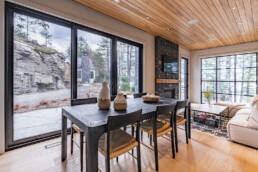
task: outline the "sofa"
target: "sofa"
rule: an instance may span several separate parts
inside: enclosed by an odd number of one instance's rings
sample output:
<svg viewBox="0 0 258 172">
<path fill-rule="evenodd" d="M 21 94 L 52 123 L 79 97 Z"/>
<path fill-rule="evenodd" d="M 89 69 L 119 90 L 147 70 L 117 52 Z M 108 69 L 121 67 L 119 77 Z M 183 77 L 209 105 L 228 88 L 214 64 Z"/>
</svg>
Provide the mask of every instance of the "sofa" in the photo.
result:
<svg viewBox="0 0 258 172">
<path fill-rule="evenodd" d="M 235 115 L 228 123 L 227 126 L 227 130 L 229 138 L 232 141 L 246 145 L 253 147 L 258 148 L 258 124 L 257 122 L 257 126 L 250 126 L 249 121 L 250 121 L 249 118 L 252 110 L 250 109 L 252 108 L 243 108 L 245 109 L 240 109 Z"/>
</svg>

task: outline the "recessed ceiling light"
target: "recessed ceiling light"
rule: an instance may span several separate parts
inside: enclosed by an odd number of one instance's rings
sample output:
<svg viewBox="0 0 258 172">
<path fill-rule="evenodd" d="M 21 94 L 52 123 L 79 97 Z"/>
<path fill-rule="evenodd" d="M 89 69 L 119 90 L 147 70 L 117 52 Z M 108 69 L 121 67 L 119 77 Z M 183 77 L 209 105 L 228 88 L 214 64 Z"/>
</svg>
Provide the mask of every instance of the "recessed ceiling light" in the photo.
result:
<svg viewBox="0 0 258 172">
<path fill-rule="evenodd" d="M 189 24 L 195 24 L 199 22 L 197 19 L 191 19 L 193 20 L 189 20 L 188 23 Z"/>
<path fill-rule="evenodd" d="M 209 41 L 213 41 L 216 40 L 216 37 L 211 37 L 210 36 Z"/>
<path fill-rule="evenodd" d="M 145 18 L 148 20 L 151 18 L 148 16 Z"/>
<path fill-rule="evenodd" d="M 121 1 L 119 0 L 113 0 L 117 3 L 119 3 Z"/>
</svg>

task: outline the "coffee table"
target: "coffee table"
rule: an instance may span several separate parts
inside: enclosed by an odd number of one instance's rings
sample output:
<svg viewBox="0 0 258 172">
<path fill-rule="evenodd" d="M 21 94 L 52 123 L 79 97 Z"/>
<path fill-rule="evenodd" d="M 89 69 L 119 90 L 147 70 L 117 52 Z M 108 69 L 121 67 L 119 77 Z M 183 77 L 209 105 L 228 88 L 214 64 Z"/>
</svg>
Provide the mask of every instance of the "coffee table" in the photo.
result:
<svg viewBox="0 0 258 172">
<path fill-rule="evenodd" d="M 226 106 L 215 105 L 203 104 L 191 104 L 191 109 L 194 113 L 194 117 L 195 116 L 195 112 L 200 112 L 206 114 L 213 115 L 217 117 L 217 116 L 219 117 L 219 121 L 218 128 L 220 129 L 222 125 L 221 126 L 222 121 L 222 117 L 223 117 L 225 113 L 223 113 L 227 110 L 228 112 L 229 108 Z"/>
</svg>

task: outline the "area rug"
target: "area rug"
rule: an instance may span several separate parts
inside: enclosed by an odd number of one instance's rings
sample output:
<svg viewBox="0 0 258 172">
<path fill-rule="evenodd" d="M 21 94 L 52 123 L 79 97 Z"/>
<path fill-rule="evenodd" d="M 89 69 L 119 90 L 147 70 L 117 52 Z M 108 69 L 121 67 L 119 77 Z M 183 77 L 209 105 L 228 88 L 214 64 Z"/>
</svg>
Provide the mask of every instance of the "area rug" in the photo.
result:
<svg viewBox="0 0 258 172">
<path fill-rule="evenodd" d="M 222 125 L 222 129 L 216 128 L 218 127 L 213 127 L 197 122 L 192 119 L 191 122 L 191 128 L 195 130 L 199 130 L 198 131 L 207 133 L 214 136 L 222 137 L 228 139 L 227 130 L 226 128 L 227 122 L 223 122 Z M 182 125 L 180 126 L 178 127 L 184 130 L 184 125 Z"/>
<path fill-rule="evenodd" d="M 225 137 L 224 138 L 228 139 L 228 137 L 226 127 L 222 126 L 222 129 L 219 129 L 214 127 L 208 126 L 204 124 L 196 122 L 192 120 L 191 126 L 193 130 L 194 129 L 195 129 L 199 131 L 209 133 L 209 134 L 221 137 Z"/>
</svg>

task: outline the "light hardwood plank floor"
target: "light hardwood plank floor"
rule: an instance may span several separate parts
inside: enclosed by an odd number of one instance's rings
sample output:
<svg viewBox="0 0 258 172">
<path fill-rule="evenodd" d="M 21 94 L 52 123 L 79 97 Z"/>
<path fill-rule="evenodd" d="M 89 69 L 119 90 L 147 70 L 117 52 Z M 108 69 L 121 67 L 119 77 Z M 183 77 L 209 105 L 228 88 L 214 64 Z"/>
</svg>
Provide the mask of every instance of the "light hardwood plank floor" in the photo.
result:
<svg viewBox="0 0 258 172">
<path fill-rule="evenodd" d="M 253 148 L 247 147 L 239 144 L 233 143 L 223 138 L 212 136 L 208 134 L 193 130 L 192 137 L 188 145 L 185 142 L 185 136 L 183 130 L 179 130 L 179 153 L 176 154 L 176 158 L 172 160 L 171 155 L 170 142 L 163 138 L 158 138 L 159 152 L 159 158 L 160 172 L 171 172 L 169 171 L 178 172 L 258 172 L 258 150 Z M 46 149 L 45 146 L 53 144 L 60 143 L 60 138 L 59 138 L 33 145 L 10 151 L 0 156 L 0 172 L 75 172 L 80 171 L 79 151 L 75 146 L 73 155 L 70 155 L 70 149 L 68 149 L 68 158 L 66 162 L 62 163 L 60 159 L 60 150 L 61 146 L 59 145 Z M 133 172 L 137 171 L 137 162 L 128 153 L 119 157 L 119 161 L 118 163 L 114 160 L 111 161 L 111 171 L 120 172 Z M 154 153 L 143 146 L 141 146 L 142 158 L 142 172 L 150 172 L 155 171 L 154 162 Z M 99 168 L 103 171 L 105 171 L 104 157 L 99 153 Z M 149 142 L 145 136 L 144 141 L 147 145 Z M 70 144 L 68 136 L 68 148 Z"/>
</svg>

